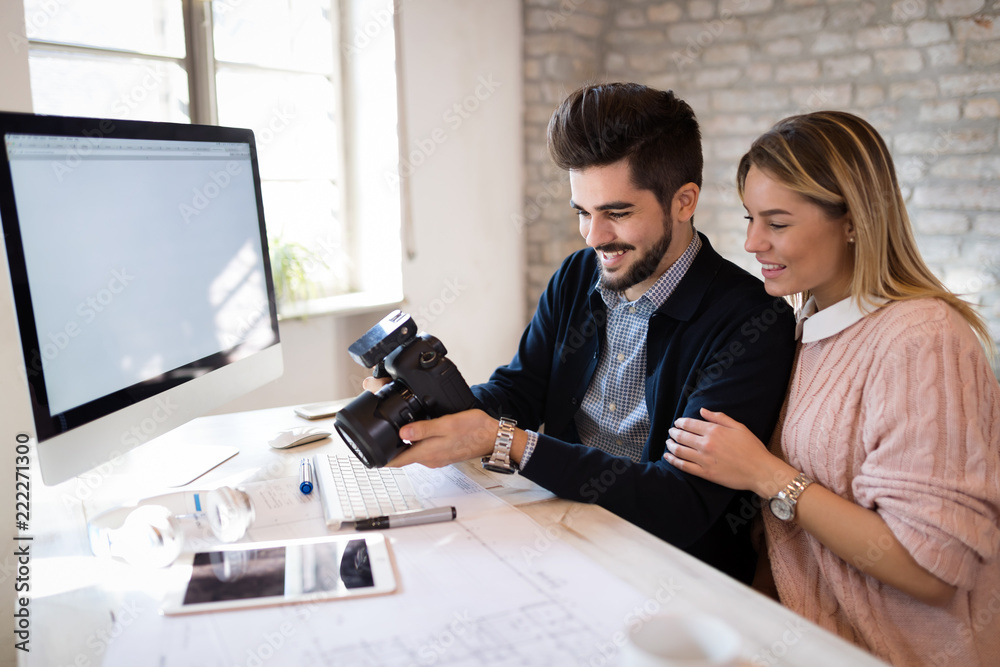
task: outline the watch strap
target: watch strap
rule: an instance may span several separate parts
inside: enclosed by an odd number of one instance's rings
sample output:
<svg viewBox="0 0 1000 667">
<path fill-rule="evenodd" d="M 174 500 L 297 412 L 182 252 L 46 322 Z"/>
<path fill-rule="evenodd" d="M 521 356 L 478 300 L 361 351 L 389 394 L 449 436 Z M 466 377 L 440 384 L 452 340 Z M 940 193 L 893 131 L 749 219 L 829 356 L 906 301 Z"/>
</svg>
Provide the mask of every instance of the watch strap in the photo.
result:
<svg viewBox="0 0 1000 667">
<path fill-rule="evenodd" d="M 793 504 L 797 503 L 799 497 L 809 485 L 813 483 L 813 480 L 800 471 L 799 473 L 788 485 L 784 490 L 785 495 Z"/>
<path fill-rule="evenodd" d="M 485 469 L 505 474 L 512 474 L 518 470 L 517 466 L 513 462 L 510 457 L 510 452 L 514 437 L 517 420 L 501 417 L 499 420 L 497 434 L 492 455 L 483 457 L 481 462 Z"/>
</svg>

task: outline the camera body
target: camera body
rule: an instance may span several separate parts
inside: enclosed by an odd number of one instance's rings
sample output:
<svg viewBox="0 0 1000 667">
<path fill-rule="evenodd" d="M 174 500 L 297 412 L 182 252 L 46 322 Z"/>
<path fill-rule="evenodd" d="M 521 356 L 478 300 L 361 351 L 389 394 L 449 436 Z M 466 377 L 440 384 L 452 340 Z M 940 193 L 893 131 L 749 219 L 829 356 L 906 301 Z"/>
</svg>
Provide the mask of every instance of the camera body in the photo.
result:
<svg viewBox="0 0 1000 667">
<path fill-rule="evenodd" d="M 446 357 L 447 351 L 441 341 L 426 333 L 417 333 L 415 323 L 409 315 L 396 309 L 350 346 L 349 353 L 360 365 L 374 369 L 374 377 L 391 377 L 392 381 L 376 393 L 364 392 L 337 413 L 335 428 L 355 455 L 369 468 L 383 467 L 408 445 L 399 438 L 398 431 L 404 424 L 422 419 L 439 417 L 476 407 L 476 401 L 469 387 L 455 365 Z"/>
</svg>

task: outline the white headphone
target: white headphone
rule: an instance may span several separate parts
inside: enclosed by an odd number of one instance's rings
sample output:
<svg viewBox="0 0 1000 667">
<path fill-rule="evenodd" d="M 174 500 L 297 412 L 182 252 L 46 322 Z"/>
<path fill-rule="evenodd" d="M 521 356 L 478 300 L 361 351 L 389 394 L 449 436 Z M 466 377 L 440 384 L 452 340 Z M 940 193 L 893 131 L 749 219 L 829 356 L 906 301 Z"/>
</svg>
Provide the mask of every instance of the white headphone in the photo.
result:
<svg viewBox="0 0 1000 667">
<path fill-rule="evenodd" d="M 155 567 L 164 567 L 172 563 L 185 547 L 185 526 L 193 516 L 184 512 L 184 499 L 191 491 L 163 495 L 142 500 L 137 505 L 117 508 L 101 513 L 87 524 L 92 553 L 99 556 L 119 558 L 131 564 Z M 245 491 L 225 486 L 205 493 L 205 516 L 215 538 L 222 542 L 234 542 L 242 538 L 255 518 L 255 511 L 251 500 Z"/>
</svg>

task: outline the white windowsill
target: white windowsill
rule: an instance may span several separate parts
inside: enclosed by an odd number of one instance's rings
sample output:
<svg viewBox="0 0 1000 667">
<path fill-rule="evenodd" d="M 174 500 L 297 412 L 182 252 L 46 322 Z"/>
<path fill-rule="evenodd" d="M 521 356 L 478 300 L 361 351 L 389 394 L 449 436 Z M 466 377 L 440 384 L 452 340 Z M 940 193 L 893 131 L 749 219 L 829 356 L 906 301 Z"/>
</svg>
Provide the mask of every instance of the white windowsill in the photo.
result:
<svg viewBox="0 0 1000 667">
<path fill-rule="evenodd" d="M 391 293 L 357 292 L 348 294 L 314 299 L 283 305 L 279 309 L 279 320 L 302 319 L 312 316 L 325 315 L 349 315 L 383 311 L 387 312 L 400 306 L 404 299 L 402 293 Z"/>
</svg>

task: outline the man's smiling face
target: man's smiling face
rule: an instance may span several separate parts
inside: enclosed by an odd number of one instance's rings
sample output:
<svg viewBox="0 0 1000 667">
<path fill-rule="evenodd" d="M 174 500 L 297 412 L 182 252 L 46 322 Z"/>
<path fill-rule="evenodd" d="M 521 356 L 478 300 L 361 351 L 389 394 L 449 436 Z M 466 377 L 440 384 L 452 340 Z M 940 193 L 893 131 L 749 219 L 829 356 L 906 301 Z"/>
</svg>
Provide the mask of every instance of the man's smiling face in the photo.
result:
<svg viewBox="0 0 1000 667">
<path fill-rule="evenodd" d="M 612 164 L 570 171 L 571 205 L 578 213 L 581 234 L 589 246 L 596 250 L 601 264 L 603 285 L 612 290 L 625 293 L 629 300 L 636 300 L 654 283 L 683 251 L 690 239 L 689 234 L 679 250 L 670 246 L 675 239 L 673 219 L 664 211 L 653 191 L 636 188 L 632 182 L 629 164 L 623 160 Z"/>
</svg>

